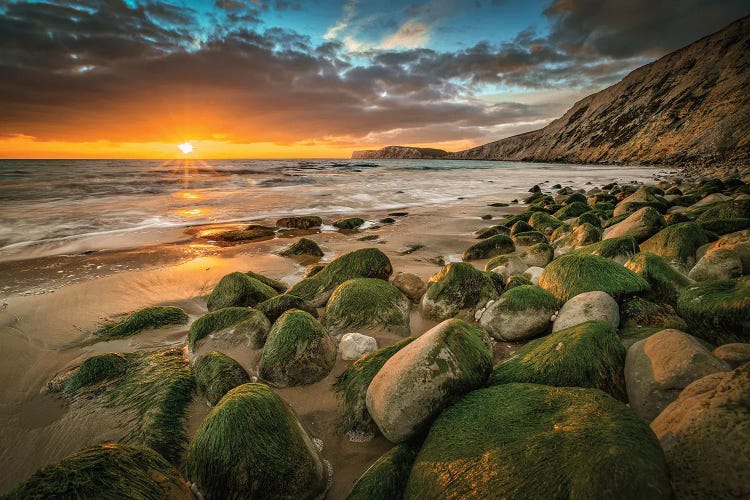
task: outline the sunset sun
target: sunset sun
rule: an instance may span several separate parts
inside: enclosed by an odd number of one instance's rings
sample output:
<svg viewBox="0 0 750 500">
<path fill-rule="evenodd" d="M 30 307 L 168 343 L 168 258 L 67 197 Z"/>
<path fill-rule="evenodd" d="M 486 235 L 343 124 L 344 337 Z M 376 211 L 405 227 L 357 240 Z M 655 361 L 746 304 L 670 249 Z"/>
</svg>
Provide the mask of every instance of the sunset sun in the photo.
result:
<svg viewBox="0 0 750 500">
<path fill-rule="evenodd" d="M 193 148 L 192 144 L 188 142 L 180 143 L 177 147 L 181 150 L 183 154 L 188 154 L 192 152 Z"/>
</svg>

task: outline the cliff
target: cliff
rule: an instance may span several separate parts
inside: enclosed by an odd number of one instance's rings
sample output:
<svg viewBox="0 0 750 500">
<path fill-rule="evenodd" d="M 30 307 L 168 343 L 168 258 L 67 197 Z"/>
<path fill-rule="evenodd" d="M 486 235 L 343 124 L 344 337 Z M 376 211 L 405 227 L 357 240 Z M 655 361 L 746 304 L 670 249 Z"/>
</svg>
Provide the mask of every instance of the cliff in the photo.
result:
<svg viewBox="0 0 750 500">
<path fill-rule="evenodd" d="M 355 151 L 351 154 L 353 159 L 436 159 L 443 158 L 450 153 L 440 149 L 412 147 L 398 146 L 388 146 L 378 150 L 365 150 Z"/>
</svg>

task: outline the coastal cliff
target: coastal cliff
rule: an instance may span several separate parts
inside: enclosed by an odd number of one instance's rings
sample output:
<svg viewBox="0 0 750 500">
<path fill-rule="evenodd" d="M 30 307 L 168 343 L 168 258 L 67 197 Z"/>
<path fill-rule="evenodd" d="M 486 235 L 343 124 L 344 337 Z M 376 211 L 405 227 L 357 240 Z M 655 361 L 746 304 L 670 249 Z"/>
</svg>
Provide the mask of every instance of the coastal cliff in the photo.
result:
<svg viewBox="0 0 750 500">
<path fill-rule="evenodd" d="M 399 146 L 388 146 L 378 150 L 365 150 L 355 151 L 351 154 L 353 159 L 437 159 L 444 158 L 451 153 L 440 149 Z"/>
</svg>

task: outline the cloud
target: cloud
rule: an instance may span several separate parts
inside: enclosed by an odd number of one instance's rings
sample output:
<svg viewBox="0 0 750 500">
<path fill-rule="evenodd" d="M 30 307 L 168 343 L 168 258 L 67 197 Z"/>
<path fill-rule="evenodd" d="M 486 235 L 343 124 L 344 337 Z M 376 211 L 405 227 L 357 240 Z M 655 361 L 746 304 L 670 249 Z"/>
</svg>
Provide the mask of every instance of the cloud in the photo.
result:
<svg viewBox="0 0 750 500">
<path fill-rule="evenodd" d="M 388 50 L 398 48 L 415 48 L 425 46 L 430 39 L 429 30 L 429 26 L 425 24 L 412 21 L 407 21 L 393 34 L 384 38 L 377 48 Z"/>
</svg>

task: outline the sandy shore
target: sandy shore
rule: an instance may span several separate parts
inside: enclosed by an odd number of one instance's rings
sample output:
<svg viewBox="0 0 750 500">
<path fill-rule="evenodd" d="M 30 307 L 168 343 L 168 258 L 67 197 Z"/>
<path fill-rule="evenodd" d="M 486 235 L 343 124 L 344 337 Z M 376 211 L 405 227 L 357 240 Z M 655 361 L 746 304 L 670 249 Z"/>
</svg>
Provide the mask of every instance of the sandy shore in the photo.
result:
<svg viewBox="0 0 750 500">
<path fill-rule="evenodd" d="M 101 322 L 149 305 L 178 305 L 194 319 L 206 312 L 205 297 L 222 276 L 233 271 L 254 271 L 290 284 L 300 280 L 310 259 L 279 257 L 277 253 L 296 239 L 295 235 L 230 247 L 219 247 L 182 232 L 169 235 L 169 243 L 132 249 L 0 263 L 0 422 L 0 493 L 5 492 L 39 468 L 88 445 L 107 440 L 111 433 L 106 419 L 96 415 L 73 415 L 59 400 L 43 391 L 48 381 L 55 373 L 96 353 L 145 351 L 185 345 L 187 326 L 150 331 L 117 341 L 99 342 L 90 335 Z M 326 262 L 354 249 L 376 246 L 389 256 L 395 271 L 413 272 L 426 280 L 440 269 L 439 260 L 459 260 L 460 253 L 475 241 L 475 231 L 498 223 L 480 218 L 489 214 L 494 219 L 522 210 L 522 206 L 490 207 L 489 202 L 524 197 L 521 193 L 503 193 L 502 199 L 481 199 L 446 207 L 411 208 L 393 224 L 381 224 L 369 229 L 348 233 L 325 231 L 307 235 L 323 248 Z M 324 440 L 323 456 L 334 465 L 333 484 L 327 498 L 343 498 L 359 475 L 391 445 L 382 436 L 366 443 L 354 443 L 336 430 L 336 400 L 330 386 L 349 363 L 339 360 L 330 375 L 314 385 L 276 390 L 292 406 L 312 436 Z M 239 361 L 251 375 L 256 375 L 260 351 L 237 349 L 225 352 Z M 202 398 L 196 397 L 191 409 L 188 433 L 192 434 L 210 409 Z M 415 308 L 411 316 L 411 334 L 420 335 L 435 324 L 421 318 Z M 382 346 L 398 339 L 381 332 L 366 332 L 376 337 Z M 369 220 L 378 221 L 388 213 L 359 214 Z M 514 346 L 500 346 L 496 358 L 511 352 Z"/>
</svg>

